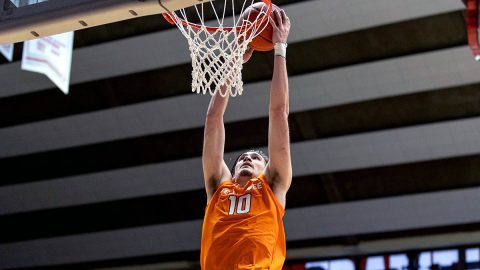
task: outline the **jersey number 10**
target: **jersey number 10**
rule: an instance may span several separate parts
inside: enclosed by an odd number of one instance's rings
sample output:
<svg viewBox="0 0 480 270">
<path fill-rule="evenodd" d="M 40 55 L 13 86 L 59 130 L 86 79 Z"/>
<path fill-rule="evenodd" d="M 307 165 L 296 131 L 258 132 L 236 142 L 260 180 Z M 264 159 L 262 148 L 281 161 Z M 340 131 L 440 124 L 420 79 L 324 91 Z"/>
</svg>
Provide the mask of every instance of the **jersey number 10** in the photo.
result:
<svg viewBox="0 0 480 270">
<path fill-rule="evenodd" d="M 229 196 L 230 203 L 229 212 L 228 214 L 231 215 L 238 214 L 243 214 L 248 213 L 250 212 L 251 200 L 251 194 L 245 194 L 245 195 L 238 197 L 238 202 L 236 196 Z"/>
</svg>

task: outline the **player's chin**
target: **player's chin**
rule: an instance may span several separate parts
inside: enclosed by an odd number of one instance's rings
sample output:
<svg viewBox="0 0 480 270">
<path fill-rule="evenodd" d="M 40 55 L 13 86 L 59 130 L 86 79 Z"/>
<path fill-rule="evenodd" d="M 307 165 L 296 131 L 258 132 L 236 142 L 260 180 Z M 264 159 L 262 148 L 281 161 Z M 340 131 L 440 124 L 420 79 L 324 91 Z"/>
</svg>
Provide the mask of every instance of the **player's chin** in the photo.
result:
<svg viewBox="0 0 480 270">
<path fill-rule="evenodd" d="M 239 175 L 242 176 L 252 176 L 253 174 L 253 170 L 252 170 L 248 168 L 244 168 L 240 170 Z"/>
</svg>

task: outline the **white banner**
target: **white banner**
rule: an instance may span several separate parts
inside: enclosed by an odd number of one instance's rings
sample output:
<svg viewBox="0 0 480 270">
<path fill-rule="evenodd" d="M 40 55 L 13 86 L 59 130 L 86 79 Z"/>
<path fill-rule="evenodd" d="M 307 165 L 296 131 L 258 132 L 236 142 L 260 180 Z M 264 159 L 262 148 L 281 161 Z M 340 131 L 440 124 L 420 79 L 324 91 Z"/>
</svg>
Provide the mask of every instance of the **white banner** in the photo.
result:
<svg viewBox="0 0 480 270">
<path fill-rule="evenodd" d="M 24 42 L 24 45 L 21 68 L 33 72 L 43 73 L 53 81 L 65 94 L 68 94 L 70 77 L 74 32 L 68 32 L 62 34 L 41 38 Z"/>
<path fill-rule="evenodd" d="M 0 51 L 5 57 L 9 62 L 12 62 L 13 58 L 14 46 L 14 44 L 1 44 L 0 47 Z"/>
<path fill-rule="evenodd" d="M 49 0 L 10 0 L 17 8 L 29 5 L 36 4 L 42 2 L 47 1 Z"/>
</svg>

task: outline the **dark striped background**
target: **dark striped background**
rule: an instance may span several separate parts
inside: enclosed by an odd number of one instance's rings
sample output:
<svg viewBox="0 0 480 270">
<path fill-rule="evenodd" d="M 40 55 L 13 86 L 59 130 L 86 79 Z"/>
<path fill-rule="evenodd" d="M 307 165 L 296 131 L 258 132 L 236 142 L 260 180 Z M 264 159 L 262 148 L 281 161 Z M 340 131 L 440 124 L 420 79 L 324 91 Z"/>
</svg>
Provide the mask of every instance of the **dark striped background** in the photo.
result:
<svg viewBox="0 0 480 270">
<path fill-rule="evenodd" d="M 2 138 L 12 130 L 55 121 L 67 121 L 73 117 L 90 117 L 96 123 L 96 116 L 117 109 L 145 106 L 153 101 L 170 100 L 174 102 L 190 94 L 190 63 L 180 62 L 173 65 L 73 84 L 67 96 L 54 87 L 0 97 L 0 166 L 1 170 L 0 195 L 17 189 L 35 190 L 35 186 L 74 178 L 81 182 L 83 176 L 178 161 L 199 157 L 201 153 L 203 129 L 200 122 L 192 127 L 155 133 L 140 130 L 138 136 L 124 136 L 93 143 L 82 143 L 60 148 L 46 146 L 43 150 L 17 154 L 1 153 Z M 382 61 L 401 61 L 409 57 L 423 59 L 424 54 L 462 49 L 468 54 L 464 12 L 460 0 L 445 11 L 432 10 L 437 6 L 417 0 L 420 9 L 431 10 L 424 15 L 398 20 L 384 18 L 383 22 L 328 35 L 291 42 L 288 48 L 288 68 L 291 79 L 306 75 L 338 71 L 366 64 L 381 65 Z M 0 215 L 0 247 L 63 237 L 198 220 L 203 217 L 205 194 L 200 183 L 196 188 L 165 192 L 159 191 L 122 198 L 111 199 L 100 191 L 93 196 L 98 200 L 73 205 L 57 202 L 51 207 L 33 207 L 36 200 L 48 200 L 49 194 L 14 193 L 26 210 L 12 210 Z M 296 109 L 290 114 L 291 143 L 312 142 L 358 135 L 365 135 L 414 127 L 429 129 L 431 124 L 453 123 L 467 119 L 476 119 L 480 114 L 480 72 L 476 83 L 460 77 L 456 83 L 402 94 L 313 108 Z M 480 152 L 473 153 L 385 165 L 379 162 L 374 166 L 337 171 L 314 171 L 305 175 L 295 175 L 292 187 L 287 197 L 287 211 L 315 206 L 383 199 L 406 195 L 421 195 L 441 191 L 471 189 L 480 186 Z M 413 228 L 395 231 L 382 231 L 288 241 L 289 249 L 338 245 L 350 246 L 366 241 L 477 231 L 480 218 L 476 222 Z M 130 39 L 173 29 L 158 16 L 150 16 L 75 32 L 75 50 L 87 49 L 99 45 L 114 44 Z M 34 262 L 16 269 L 81 269 L 178 261 L 188 261 L 195 270 L 199 249 L 168 253 L 145 254 L 136 256 L 111 258 L 107 255 L 94 260 L 73 259 L 69 262 L 47 265 Z M 226 122 L 227 139 L 225 152 L 233 152 L 266 146 L 268 118 L 264 116 Z M 257 53 L 244 68 L 244 80 L 246 84 L 268 81 L 272 75 L 272 53 Z M 307 2 L 321 5 L 322 0 L 301 1 L 284 0 L 275 2 L 288 10 L 302 10 Z M 17 140 L 7 139 L 13 146 L 28 143 L 29 138 L 42 138 L 49 142 L 49 134 L 39 133 L 22 134 Z M 160 182 L 175 179 L 180 172 L 166 171 L 149 179 Z M 16 43 L 14 61 L 20 61 L 22 45 Z M 373 5 L 376 0 L 361 0 L 358 5 Z M 64 129 L 82 130 L 82 126 L 62 125 Z M 305 18 L 292 18 L 292 22 L 313 20 L 312 15 Z M 6 200 L 0 197 L 0 208 L 9 207 Z M 0 59 L 0 72 L 10 64 Z M 132 179 L 128 189 L 136 190 L 136 179 Z M 89 182 L 84 188 L 95 192 L 95 185 Z M 302 91 L 302 85 L 292 85 L 292 91 Z M 175 114 L 172 110 L 171 119 L 181 121 Z M 324 18 L 316 24 L 332 23 Z M 199 109 L 205 111 L 204 102 L 199 102 Z M 62 128 L 50 132 L 64 134 Z M 178 110 L 189 110 L 178 103 Z M 392 6 L 392 12 L 404 12 Z M 200 173 L 195 181 L 203 182 Z M 429 66 L 432 70 L 445 67 Z M 364 90 L 352 87 L 352 92 Z M 96 57 L 94 48 L 90 57 Z M 144 121 L 140 114 L 137 121 Z M 10 268 L 1 264 L 0 269 Z"/>
</svg>

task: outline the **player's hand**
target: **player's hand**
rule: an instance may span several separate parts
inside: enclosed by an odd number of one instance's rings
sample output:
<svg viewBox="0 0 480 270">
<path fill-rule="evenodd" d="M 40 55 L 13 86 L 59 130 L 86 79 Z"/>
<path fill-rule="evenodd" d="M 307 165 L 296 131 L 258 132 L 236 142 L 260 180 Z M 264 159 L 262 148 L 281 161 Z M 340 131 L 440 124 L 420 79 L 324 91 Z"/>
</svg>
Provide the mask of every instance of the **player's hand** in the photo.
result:
<svg viewBox="0 0 480 270">
<path fill-rule="evenodd" d="M 274 9 L 272 12 L 273 16 L 273 20 L 270 16 L 270 22 L 273 28 L 272 40 L 273 44 L 280 42 L 283 43 L 287 43 L 288 35 L 289 37 L 290 25 L 290 20 L 283 9 L 281 10 Z"/>
<path fill-rule="evenodd" d="M 243 63 L 245 63 L 249 61 L 254 51 L 254 49 L 253 49 L 249 46 L 247 46 L 247 49 L 243 56 Z"/>
</svg>

